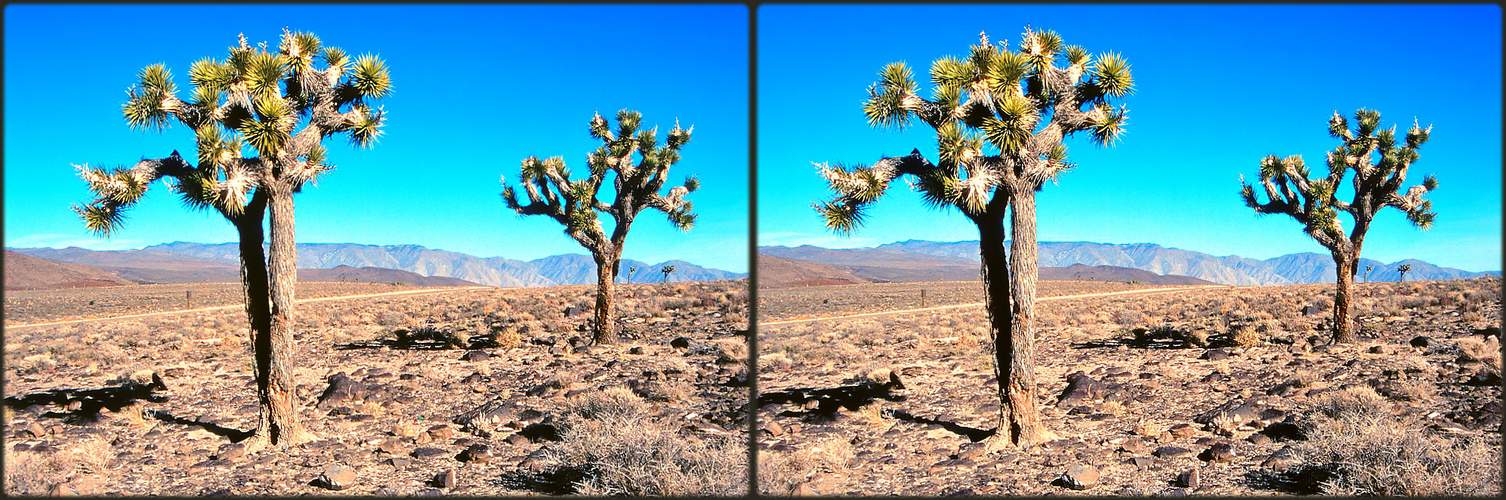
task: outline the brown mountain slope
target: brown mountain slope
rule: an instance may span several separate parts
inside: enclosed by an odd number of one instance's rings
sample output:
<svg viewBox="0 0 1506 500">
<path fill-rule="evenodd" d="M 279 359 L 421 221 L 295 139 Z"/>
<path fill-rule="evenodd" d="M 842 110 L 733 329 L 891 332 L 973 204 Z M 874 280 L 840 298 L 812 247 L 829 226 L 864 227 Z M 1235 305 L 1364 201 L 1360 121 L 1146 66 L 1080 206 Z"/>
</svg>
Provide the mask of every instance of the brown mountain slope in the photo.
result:
<svg viewBox="0 0 1506 500">
<path fill-rule="evenodd" d="M 1038 277 L 1042 280 L 1083 280 L 1107 282 L 1127 282 L 1134 281 L 1145 284 L 1170 285 L 1212 285 L 1217 283 L 1182 275 L 1161 275 L 1141 269 L 1113 266 L 1089 266 L 1082 264 L 1074 264 L 1068 267 L 1040 267 Z"/>
<path fill-rule="evenodd" d="M 758 255 L 758 279 L 760 288 L 779 288 L 866 283 L 868 281 L 831 265 L 787 259 L 765 255 Z"/>
<path fill-rule="evenodd" d="M 30 256 L 7 250 L 4 257 L 4 286 L 6 290 L 28 290 L 91 287 L 115 286 L 133 283 L 111 272 L 87 265 L 57 262 Z"/>
</svg>

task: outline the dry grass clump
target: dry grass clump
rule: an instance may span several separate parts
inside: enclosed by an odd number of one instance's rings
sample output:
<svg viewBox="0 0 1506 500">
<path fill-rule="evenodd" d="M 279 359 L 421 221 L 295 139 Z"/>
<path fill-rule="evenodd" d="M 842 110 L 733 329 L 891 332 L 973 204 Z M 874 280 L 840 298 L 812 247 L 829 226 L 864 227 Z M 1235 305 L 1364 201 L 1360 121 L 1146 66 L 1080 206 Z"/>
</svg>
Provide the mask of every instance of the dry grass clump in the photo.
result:
<svg viewBox="0 0 1506 500">
<path fill-rule="evenodd" d="M 567 402 L 560 424 L 560 444 L 549 448 L 546 457 L 553 474 L 571 478 L 572 493 L 590 496 L 628 495 L 633 496 L 690 496 L 739 495 L 746 492 L 746 450 L 741 441 L 733 438 L 711 438 L 702 443 L 683 435 L 669 423 L 653 420 L 649 414 L 649 405 L 626 388 L 609 388 L 602 391 L 579 396 Z"/>
<path fill-rule="evenodd" d="M 1457 342 L 1459 353 L 1458 361 L 1462 363 L 1481 363 L 1498 375 L 1501 370 L 1501 348 L 1498 338 L 1492 337 L 1485 341 L 1472 338 L 1462 339 Z"/>
<path fill-rule="evenodd" d="M 1497 495 L 1500 489 L 1500 448 L 1489 445 L 1479 438 L 1454 438 L 1428 433 L 1393 417 L 1389 402 L 1367 387 L 1353 387 L 1338 391 L 1332 391 L 1315 398 L 1314 409 L 1300 420 L 1309 439 L 1296 448 L 1305 463 L 1287 473 L 1311 483 L 1306 485 L 1324 494 L 1354 496 Z"/>
<path fill-rule="evenodd" d="M 854 456 L 852 445 L 845 439 L 838 437 L 830 437 L 823 440 L 801 443 L 799 448 L 793 451 L 784 451 L 762 450 L 758 453 L 759 491 L 760 495 L 780 496 L 789 495 L 794 487 L 809 480 L 818 473 L 828 473 L 845 469 L 847 464 Z"/>
<path fill-rule="evenodd" d="M 8 496 L 46 496 L 53 486 L 66 482 L 72 477 L 79 474 L 98 474 L 106 472 L 106 467 L 114 455 L 108 442 L 96 436 L 51 453 L 4 453 L 4 493 Z"/>
</svg>

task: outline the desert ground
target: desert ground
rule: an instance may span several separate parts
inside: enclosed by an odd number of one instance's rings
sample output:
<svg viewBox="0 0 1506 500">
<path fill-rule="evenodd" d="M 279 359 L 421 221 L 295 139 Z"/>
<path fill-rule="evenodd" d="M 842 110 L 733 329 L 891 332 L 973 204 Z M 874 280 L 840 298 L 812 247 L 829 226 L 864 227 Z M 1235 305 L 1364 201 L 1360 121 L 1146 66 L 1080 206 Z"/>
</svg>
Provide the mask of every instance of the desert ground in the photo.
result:
<svg viewBox="0 0 1506 500">
<path fill-rule="evenodd" d="M 748 376 L 746 280 L 617 286 L 620 344 L 587 346 L 595 286 L 517 289 L 425 288 L 355 283 L 299 283 L 297 318 L 294 377 L 303 420 L 319 439 L 299 447 L 248 454 L 235 442 L 253 428 L 258 415 L 250 344 L 238 284 L 156 285 L 6 293 L 4 407 L 5 494 L 281 495 L 740 494 L 746 493 Z"/>
<path fill-rule="evenodd" d="M 1356 284 L 1357 343 L 1334 345 L 1326 341 L 1332 306 L 1332 283 L 1270 287 L 1192 287 L 1160 292 L 1124 284 L 1041 281 L 1036 344 L 1036 379 L 1042 420 L 1061 438 L 1026 451 L 1012 448 L 989 452 L 980 441 L 996 428 L 998 403 L 984 308 L 959 305 L 984 301 L 979 282 L 846 285 L 760 290 L 758 446 L 759 490 L 765 494 L 872 495 L 1144 495 L 1435 494 L 1500 495 L 1501 488 L 1500 278 Z M 856 314 L 919 308 L 919 288 L 928 290 L 926 310 L 852 318 Z M 1114 291 L 1133 293 L 1075 298 L 1070 296 Z"/>
</svg>

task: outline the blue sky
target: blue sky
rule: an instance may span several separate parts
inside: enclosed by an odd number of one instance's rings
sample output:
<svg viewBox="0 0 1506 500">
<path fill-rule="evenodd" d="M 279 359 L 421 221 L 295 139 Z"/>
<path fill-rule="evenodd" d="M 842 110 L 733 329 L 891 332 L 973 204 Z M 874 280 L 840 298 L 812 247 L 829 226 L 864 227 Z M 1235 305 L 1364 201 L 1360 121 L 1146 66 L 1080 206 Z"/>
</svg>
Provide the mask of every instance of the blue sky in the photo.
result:
<svg viewBox="0 0 1506 500">
<path fill-rule="evenodd" d="M 935 161 L 934 132 L 920 123 L 902 132 L 868 127 L 860 108 L 885 63 L 908 62 L 928 97 L 930 62 L 947 55 L 964 57 L 981 30 L 1015 48 L 1025 27 L 1056 30 L 1067 44 L 1081 45 L 1091 53 L 1119 52 L 1132 64 L 1137 91 L 1123 101 L 1129 108 L 1128 132 L 1115 148 L 1099 148 L 1082 136 L 1068 139 L 1070 159 L 1078 165 L 1038 195 L 1040 241 L 1146 242 L 1214 254 L 1264 259 L 1299 252 L 1327 252 L 1286 215 L 1256 216 L 1238 197 L 1240 174 L 1256 180 L 1261 157 L 1301 154 L 1316 171 L 1324 173 L 1323 154 L 1338 144 L 1327 132 L 1327 120 L 1335 110 L 1349 117 L 1362 106 L 1381 111 L 1383 127 L 1395 124 L 1403 134 L 1415 118 L 1434 132 L 1410 171 L 1408 186 L 1436 173 L 1441 187 L 1429 194 L 1438 217 L 1432 230 L 1420 231 L 1393 208 L 1378 215 L 1367 237 L 1362 256 L 1390 263 L 1407 257 L 1472 271 L 1501 269 L 1501 13 L 1498 6 L 1125 5 L 1121 6 L 837 6 L 765 5 L 759 11 L 758 131 L 759 245 L 861 247 L 911 239 L 957 241 L 978 239 L 976 229 L 957 212 L 927 209 L 905 184 L 896 184 L 871 210 L 867 225 L 844 238 L 824 229 L 810 202 L 830 196 L 811 162 L 871 163 L 885 156 L 903 156 L 915 148 Z"/>
<path fill-rule="evenodd" d="M 748 198 L 748 11 L 744 5 L 630 6 L 438 6 L 348 5 L 198 6 L 10 5 L 5 9 L 5 246 L 126 249 L 173 241 L 234 242 L 233 228 L 216 214 L 184 210 L 177 196 L 157 183 L 117 235 L 107 240 L 88 234 L 69 206 L 90 196 L 70 164 L 130 165 L 144 157 L 161 157 L 176 149 L 192 157 L 192 132 L 179 125 L 161 133 L 131 131 L 119 111 L 142 66 L 165 62 L 186 99 L 189 65 L 202 57 L 224 58 L 239 33 L 274 47 L 284 27 L 318 34 L 326 45 L 380 56 L 390 67 L 395 92 L 383 101 L 388 119 L 384 134 L 372 149 L 354 150 L 341 136 L 325 141 L 336 169 L 297 196 L 297 241 L 305 243 L 413 244 L 476 255 L 529 260 L 556 254 L 586 252 L 552 220 L 538 216 L 522 218 L 507 210 L 499 196 L 503 174 L 513 183 L 523 158 L 562 156 L 575 172 L 585 172 L 585 156 L 600 143 L 588 136 L 588 123 L 596 111 L 609 118 L 623 107 L 642 111 L 645 125 L 659 124 L 662 137 L 677 121 L 695 132 L 670 174 L 673 185 L 695 173 L 703 186 L 689 197 L 700 216 L 690 233 L 679 232 L 660 213 L 647 209 L 634 223 L 623 257 L 649 262 L 679 259 L 739 273 L 747 270 Z M 169 31 L 142 36 L 142 26 L 160 26 L 171 19 Z"/>
</svg>

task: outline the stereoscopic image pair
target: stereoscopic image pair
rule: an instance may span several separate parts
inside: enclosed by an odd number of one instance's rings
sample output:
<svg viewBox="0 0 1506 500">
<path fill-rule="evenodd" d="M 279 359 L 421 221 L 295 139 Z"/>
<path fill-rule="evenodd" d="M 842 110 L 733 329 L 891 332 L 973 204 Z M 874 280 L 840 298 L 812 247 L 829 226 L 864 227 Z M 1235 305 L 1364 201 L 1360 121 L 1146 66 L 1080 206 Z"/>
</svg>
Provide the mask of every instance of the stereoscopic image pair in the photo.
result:
<svg viewBox="0 0 1506 500">
<path fill-rule="evenodd" d="M 5 17 L 4 493 L 8 495 L 353 496 L 1034 496 L 1499 495 L 1501 490 L 1501 11 L 1496 5 L 410 5 L 8 5 Z"/>
</svg>

